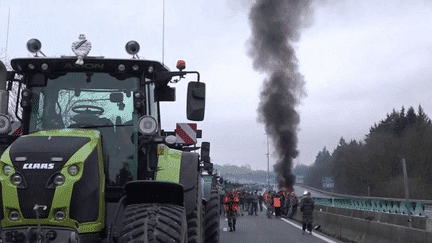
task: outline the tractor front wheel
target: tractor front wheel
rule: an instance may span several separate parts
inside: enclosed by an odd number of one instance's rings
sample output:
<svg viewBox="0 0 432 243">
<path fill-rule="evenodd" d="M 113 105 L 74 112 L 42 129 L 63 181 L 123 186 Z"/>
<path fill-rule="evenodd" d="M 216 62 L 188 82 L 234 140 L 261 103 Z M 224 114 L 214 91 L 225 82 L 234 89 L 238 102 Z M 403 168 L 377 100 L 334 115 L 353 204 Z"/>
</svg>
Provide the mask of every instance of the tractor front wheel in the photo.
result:
<svg viewBox="0 0 432 243">
<path fill-rule="evenodd" d="M 173 242 L 186 243 L 187 237 L 187 226 L 186 215 L 184 207 L 170 204 L 146 204 L 142 204 L 134 204 L 128 205 L 125 209 L 122 222 L 123 229 L 122 227 L 121 235 L 118 242 L 122 243 L 141 242 L 146 243 Z"/>
<path fill-rule="evenodd" d="M 210 195 L 210 199 L 207 205 L 205 215 L 205 243 L 219 243 L 219 234 L 220 212 L 220 207 L 219 202 L 220 204 L 219 194 L 217 189 L 213 188 L 211 191 Z"/>
</svg>

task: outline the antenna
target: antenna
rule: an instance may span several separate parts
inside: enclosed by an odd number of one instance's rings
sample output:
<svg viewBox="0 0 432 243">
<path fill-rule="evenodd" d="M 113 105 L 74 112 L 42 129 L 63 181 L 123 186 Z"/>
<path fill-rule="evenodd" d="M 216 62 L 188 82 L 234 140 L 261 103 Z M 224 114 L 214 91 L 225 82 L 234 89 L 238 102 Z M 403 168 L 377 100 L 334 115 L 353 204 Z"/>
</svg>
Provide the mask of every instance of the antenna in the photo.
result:
<svg viewBox="0 0 432 243">
<path fill-rule="evenodd" d="M 164 37 L 165 21 L 165 0 L 163 0 L 163 23 L 162 38 L 162 64 L 164 64 Z"/>
<path fill-rule="evenodd" d="M 7 54 L 8 42 L 9 30 L 10 14 L 10 6 L 9 8 L 8 18 L 7 33 L 6 41 L 5 56 L 5 60 L 6 62 Z"/>
</svg>

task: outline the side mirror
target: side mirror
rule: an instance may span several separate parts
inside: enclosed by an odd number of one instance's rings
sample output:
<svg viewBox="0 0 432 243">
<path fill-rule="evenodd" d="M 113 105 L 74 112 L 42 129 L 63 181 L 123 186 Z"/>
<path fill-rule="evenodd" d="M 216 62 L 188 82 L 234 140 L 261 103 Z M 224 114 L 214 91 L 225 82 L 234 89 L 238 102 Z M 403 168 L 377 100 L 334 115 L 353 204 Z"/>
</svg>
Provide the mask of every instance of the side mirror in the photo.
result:
<svg viewBox="0 0 432 243">
<path fill-rule="evenodd" d="M 187 119 L 189 120 L 196 121 L 200 121 L 204 120 L 205 106 L 205 84 L 201 82 L 189 82 L 188 86 L 187 101 Z"/>
<path fill-rule="evenodd" d="M 210 155 L 209 157 L 210 149 L 210 143 L 208 142 L 202 142 L 201 147 L 201 160 L 206 163 L 206 162 L 210 162 Z"/>
</svg>

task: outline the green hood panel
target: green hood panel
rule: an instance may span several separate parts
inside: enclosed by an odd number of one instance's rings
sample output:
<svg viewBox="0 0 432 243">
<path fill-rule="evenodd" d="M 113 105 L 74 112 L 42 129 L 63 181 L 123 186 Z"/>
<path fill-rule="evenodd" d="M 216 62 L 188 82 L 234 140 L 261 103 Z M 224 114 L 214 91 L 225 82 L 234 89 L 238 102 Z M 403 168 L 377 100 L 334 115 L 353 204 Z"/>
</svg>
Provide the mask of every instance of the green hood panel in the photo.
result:
<svg viewBox="0 0 432 243">
<path fill-rule="evenodd" d="M 47 217 L 40 219 L 41 225 L 47 225 L 76 228 L 80 233 L 88 233 L 100 231 L 104 228 L 105 216 L 105 203 L 104 196 L 105 184 L 101 145 L 101 140 L 99 131 L 95 130 L 79 129 L 64 129 L 60 130 L 39 131 L 29 135 L 23 136 L 19 139 L 36 142 L 39 141 L 56 140 L 61 141 L 62 136 L 64 141 L 68 141 L 67 137 L 78 137 L 75 140 L 85 141 L 85 143 L 75 143 L 76 149 L 71 154 L 67 160 L 62 163 L 62 167 L 57 168 L 55 173 L 59 172 L 64 176 L 65 180 L 64 184 L 55 187 L 51 205 L 47 205 L 49 212 L 45 213 Z M 38 153 L 32 149 L 32 146 L 26 145 L 22 142 L 18 142 L 14 148 L 14 143 L 5 151 L 0 160 L 0 180 L 2 187 L 4 218 L 1 222 L 2 228 L 22 226 L 37 225 L 37 220 L 25 218 L 20 204 L 19 195 L 23 189 L 19 189 L 11 183 L 11 178 L 14 173 L 18 172 L 22 174 L 41 173 L 44 170 L 24 170 L 30 167 L 33 162 L 42 156 L 46 156 L 47 153 L 55 153 L 51 150 L 57 150 L 61 154 L 61 145 L 56 145 L 51 142 L 51 148 L 40 148 L 48 152 L 42 153 Z M 74 185 L 82 178 L 86 160 L 95 149 L 97 150 L 100 189 L 99 198 L 99 214 L 98 219 L 94 222 L 88 222 L 80 224 L 76 220 L 69 218 L 70 206 Z M 20 219 L 13 221 L 8 218 L 11 211 L 18 211 L 20 215 Z M 60 210 L 67 214 L 64 220 L 55 220 L 55 213 Z M 78 167 L 78 173 L 74 175 L 69 174 L 69 168 L 72 164 Z M 6 165 L 11 166 L 9 174 L 5 174 L 3 168 Z M 18 152 L 20 146 L 24 148 L 24 156 Z M 22 164 L 26 162 L 18 162 L 24 158 L 29 160 L 26 166 Z M 37 139 L 37 137 L 48 137 L 48 139 Z M 88 139 L 86 140 L 78 139 L 79 137 Z"/>
</svg>

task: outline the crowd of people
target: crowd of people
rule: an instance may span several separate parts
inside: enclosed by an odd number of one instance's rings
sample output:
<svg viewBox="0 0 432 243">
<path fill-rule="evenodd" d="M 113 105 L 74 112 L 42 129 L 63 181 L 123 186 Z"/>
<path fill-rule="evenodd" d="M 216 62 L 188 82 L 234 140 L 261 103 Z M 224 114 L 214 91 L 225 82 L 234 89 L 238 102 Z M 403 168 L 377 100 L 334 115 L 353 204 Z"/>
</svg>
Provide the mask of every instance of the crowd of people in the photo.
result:
<svg viewBox="0 0 432 243">
<path fill-rule="evenodd" d="M 268 191 L 264 196 L 264 202 L 267 208 L 267 218 L 271 218 L 274 212 L 276 218 L 286 217 L 292 219 L 297 211 L 298 203 L 298 199 L 294 192 L 284 191 L 274 192 L 276 191 Z"/>
<path fill-rule="evenodd" d="M 262 195 L 256 191 L 248 191 L 233 189 L 221 196 L 221 210 L 223 210 L 222 214 L 227 216 L 228 221 L 229 231 L 231 232 L 236 231 L 236 222 L 238 216 L 243 216 L 247 213 L 249 215 L 258 215 L 258 209 L 261 213 L 265 204 L 267 218 L 272 218 L 273 213 L 277 219 L 283 217 L 292 219 L 296 214 L 299 204 L 297 196 L 293 191 L 283 190 L 278 192 L 274 191 L 269 191 Z M 314 205 L 310 192 L 305 192 L 302 200 L 300 203 L 300 209 L 303 214 L 303 218 L 302 222 L 303 226 L 303 234 L 307 230 L 310 234 L 312 230 L 313 213 Z"/>
</svg>

